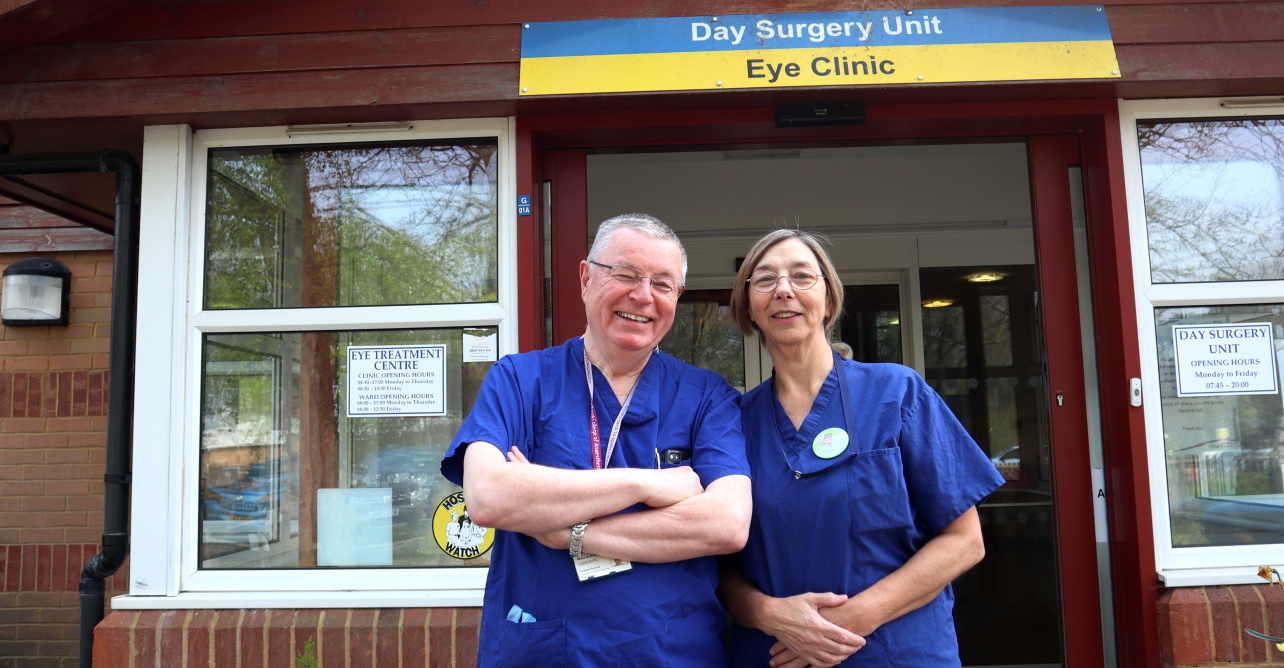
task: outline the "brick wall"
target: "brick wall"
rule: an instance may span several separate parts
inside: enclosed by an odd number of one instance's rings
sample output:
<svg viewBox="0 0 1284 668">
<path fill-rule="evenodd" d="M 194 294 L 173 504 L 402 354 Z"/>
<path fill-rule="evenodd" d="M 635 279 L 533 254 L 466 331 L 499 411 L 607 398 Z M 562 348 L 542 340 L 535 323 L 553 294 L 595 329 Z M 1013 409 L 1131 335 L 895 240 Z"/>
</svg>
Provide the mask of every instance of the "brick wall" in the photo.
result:
<svg viewBox="0 0 1284 668">
<path fill-rule="evenodd" d="M 437 609 L 120 611 L 111 614 L 96 630 L 94 668 L 162 668 L 173 666 L 264 668 L 290 668 L 310 637 L 322 667 L 465 667 L 475 665 L 480 609 L 464 609 Z M 1275 586 L 1194 587 L 1167 590 L 1159 597 L 1162 667 L 1237 668 L 1284 668 L 1284 654 L 1271 644 L 1246 635 L 1244 627 L 1275 635 L 1284 635 L 1284 592 Z"/>
<path fill-rule="evenodd" d="M 460 668 L 475 666 L 480 618 L 479 608 L 397 609 L 116 611 L 110 615 L 95 631 L 94 668 L 167 668 L 177 666 L 197 666 L 212 668 L 292 668 L 310 638 L 321 667 L 401 668 L 405 667 Z"/>
<path fill-rule="evenodd" d="M 0 600 L 0 668 L 23 666 L 74 666 L 77 657 L 78 585 L 82 565 L 99 550 L 102 522 L 112 257 L 110 250 L 44 254 L 65 264 L 72 272 L 69 327 L 0 327 Z M 123 568 L 108 583 L 108 596 L 121 592 L 127 577 Z M 0 255 L 0 268 L 31 255 Z"/>
<path fill-rule="evenodd" d="M 1271 643 L 1248 636 L 1243 630 L 1249 629 L 1284 638 L 1284 591 L 1277 585 L 1257 585 L 1193 587 L 1169 589 L 1162 593 L 1159 599 L 1161 651 L 1163 668 L 1183 666 L 1252 668 L 1284 666 L 1284 654 Z"/>
</svg>

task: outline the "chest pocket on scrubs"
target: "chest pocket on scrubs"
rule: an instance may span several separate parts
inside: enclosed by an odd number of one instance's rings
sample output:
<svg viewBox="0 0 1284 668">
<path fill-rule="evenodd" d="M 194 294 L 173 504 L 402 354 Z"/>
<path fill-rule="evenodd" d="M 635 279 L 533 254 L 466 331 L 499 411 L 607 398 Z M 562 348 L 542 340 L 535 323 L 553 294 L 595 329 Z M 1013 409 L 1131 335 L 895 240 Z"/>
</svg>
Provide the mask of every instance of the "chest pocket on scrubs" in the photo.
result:
<svg viewBox="0 0 1284 668">
<path fill-rule="evenodd" d="M 507 620 L 502 620 L 502 631 L 499 635 L 499 646 L 496 652 L 496 665 L 503 667 L 542 666 L 565 666 L 568 660 L 565 620 L 557 620 L 517 623 Z"/>
<path fill-rule="evenodd" d="M 851 530 L 854 535 L 867 532 L 903 528 L 911 525 L 912 521 L 902 463 L 899 449 L 890 448 L 861 452 L 849 462 L 847 467 L 849 498 L 852 519 Z"/>
<path fill-rule="evenodd" d="M 532 440 L 524 445 L 523 452 L 532 463 L 559 468 L 591 468 L 591 461 L 586 439 L 582 433 L 578 440 L 563 428 L 549 424 L 536 424 Z M 573 447 L 577 445 L 582 447 L 577 452 Z M 574 456 L 579 455 L 578 459 Z"/>
</svg>

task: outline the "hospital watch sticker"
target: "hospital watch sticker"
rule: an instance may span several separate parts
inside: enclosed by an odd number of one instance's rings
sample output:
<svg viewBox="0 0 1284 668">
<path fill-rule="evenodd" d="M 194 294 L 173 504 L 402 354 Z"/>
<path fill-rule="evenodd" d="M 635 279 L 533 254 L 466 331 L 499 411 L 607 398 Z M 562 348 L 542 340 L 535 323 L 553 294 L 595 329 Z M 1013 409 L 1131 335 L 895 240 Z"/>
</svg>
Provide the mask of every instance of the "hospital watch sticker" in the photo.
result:
<svg viewBox="0 0 1284 668">
<path fill-rule="evenodd" d="M 494 529 L 480 526 L 472 521 L 467 511 L 463 492 L 457 492 L 443 499 L 435 511 L 433 519 L 433 535 L 438 545 L 445 553 L 454 558 L 464 560 L 477 558 L 487 553 L 493 545 L 496 533 Z"/>
</svg>

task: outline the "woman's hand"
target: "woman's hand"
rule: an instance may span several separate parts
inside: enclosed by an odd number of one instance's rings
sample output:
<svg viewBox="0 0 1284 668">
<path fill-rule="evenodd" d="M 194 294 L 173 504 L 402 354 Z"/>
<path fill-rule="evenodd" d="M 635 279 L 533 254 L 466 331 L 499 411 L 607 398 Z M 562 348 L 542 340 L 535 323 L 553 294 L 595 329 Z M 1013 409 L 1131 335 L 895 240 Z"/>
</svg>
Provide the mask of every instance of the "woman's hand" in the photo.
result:
<svg viewBox="0 0 1284 668">
<path fill-rule="evenodd" d="M 842 605 L 824 608 L 818 611 L 823 618 L 862 637 L 869 637 L 881 624 L 871 609 L 867 605 L 862 593 L 848 598 Z"/>
<path fill-rule="evenodd" d="M 785 598 L 774 598 L 763 609 L 762 630 L 779 641 L 771 648 L 772 658 L 770 664 L 774 668 L 801 668 L 808 665 L 824 668 L 836 665 L 849 657 L 865 645 L 864 638 L 829 621 L 821 615 L 821 610 L 827 610 L 843 604 L 848 599 L 844 595 L 829 593 L 807 593 Z"/>
</svg>

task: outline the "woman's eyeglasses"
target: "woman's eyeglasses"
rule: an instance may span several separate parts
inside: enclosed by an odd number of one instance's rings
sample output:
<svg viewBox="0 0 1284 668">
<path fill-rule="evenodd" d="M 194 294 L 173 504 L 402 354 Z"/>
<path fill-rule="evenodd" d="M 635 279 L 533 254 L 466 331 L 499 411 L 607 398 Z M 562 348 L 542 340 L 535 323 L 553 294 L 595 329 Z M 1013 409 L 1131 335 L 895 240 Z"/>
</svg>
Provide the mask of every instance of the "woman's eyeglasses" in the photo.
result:
<svg viewBox="0 0 1284 668">
<path fill-rule="evenodd" d="M 753 274 L 747 281 L 752 288 L 758 292 L 767 293 L 775 291 L 781 279 L 785 278 L 794 289 L 801 290 L 808 290 L 817 284 L 823 277 L 813 272 L 802 270 L 797 270 L 784 275 L 767 272 Z"/>
</svg>

